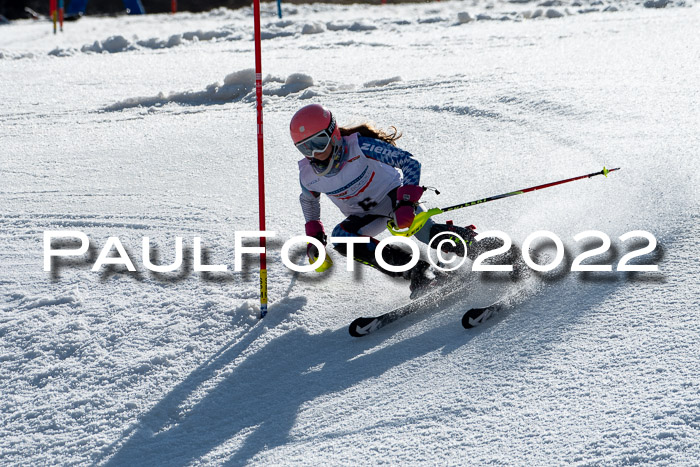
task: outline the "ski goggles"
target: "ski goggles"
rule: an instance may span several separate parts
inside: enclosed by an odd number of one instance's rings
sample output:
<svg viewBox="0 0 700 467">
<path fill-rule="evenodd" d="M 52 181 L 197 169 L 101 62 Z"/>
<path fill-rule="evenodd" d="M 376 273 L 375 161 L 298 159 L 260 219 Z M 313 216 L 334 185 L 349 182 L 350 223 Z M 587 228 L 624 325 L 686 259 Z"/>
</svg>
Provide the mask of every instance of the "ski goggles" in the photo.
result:
<svg viewBox="0 0 700 467">
<path fill-rule="evenodd" d="M 317 133 L 295 145 L 300 152 L 307 158 L 311 159 L 317 154 L 325 151 L 331 143 L 333 134 L 336 128 L 336 122 L 334 117 L 332 117 L 328 128 Z"/>
</svg>

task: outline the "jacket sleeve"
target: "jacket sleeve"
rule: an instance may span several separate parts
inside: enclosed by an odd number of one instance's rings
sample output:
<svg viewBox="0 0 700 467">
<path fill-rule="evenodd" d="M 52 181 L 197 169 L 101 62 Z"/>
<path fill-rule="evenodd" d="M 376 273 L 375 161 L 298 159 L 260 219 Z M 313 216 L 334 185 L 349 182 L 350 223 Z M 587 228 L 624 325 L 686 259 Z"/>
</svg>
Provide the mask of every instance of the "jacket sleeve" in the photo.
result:
<svg viewBox="0 0 700 467">
<path fill-rule="evenodd" d="M 305 220 L 307 222 L 316 220 L 320 220 L 320 193 L 311 191 L 301 185 L 301 189 L 300 202 Z"/>
<path fill-rule="evenodd" d="M 421 165 L 410 153 L 383 141 L 372 138 L 358 136 L 358 143 L 363 153 L 368 157 L 401 170 L 403 177 L 402 185 L 418 185 L 420 181 Z"/>
</svg>

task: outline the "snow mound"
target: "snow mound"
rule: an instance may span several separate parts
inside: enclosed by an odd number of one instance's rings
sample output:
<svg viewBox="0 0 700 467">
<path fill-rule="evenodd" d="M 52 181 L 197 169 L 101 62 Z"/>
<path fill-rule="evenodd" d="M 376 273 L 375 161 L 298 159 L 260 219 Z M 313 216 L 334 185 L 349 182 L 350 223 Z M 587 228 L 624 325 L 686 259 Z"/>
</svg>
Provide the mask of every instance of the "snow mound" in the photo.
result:
<svg viewBox="0 0 700 467">
<path fill-rule="evenodd" d="M 13 53 L 8 51 L 4 51 L 0 50 L 0 59 L 12 59 L 16 60 L 23 59 L 30 59 L 37 58 L 36 54 L 31 52 L 19 53 Z"/>
<path fill-rule="evenodd" d="M 326 28 L 330 31 L 339 31 L 346 30 L 350 28 L 351 24 L 342 22 L 338 22 L 332 21 L 334 22 L 327 22 L 326 24 Z"/>
<path fill-rule="evenodd" d="M 522 11 L 522 16 L 527 19 L 535 19 L 543 16 L 543 12 L 542 9 L 537 9 L 533 11 L 527 10 L 523 12 Z"/>
<path fill-rule="evenodd" d="M 545 16 L 548 18 L 559 18 L 565 16 L 564 14 L 559 11 L 551 8 L 546 11 Z"/>
<path fill-rule="evenodd" d="M 252 300 L 247 300 L 227 313 L 230 316 L 238 318 L 238 321 L 241 325 L 246 324 L 250 326 L 255 325 L 258 320 L 260 312 L 259 304 Z"/>
<path fill-rule="evenodd" d="M 458 22 L 461 24 L 468 23 L 474 21 L 474 18 L 467 12 L 459 12 L 458 15 Z"/>
<path fill-rule="evenodd" d="M 175 92 L 167 95 L 162 92 L 155 96 L 128 98 L 103 108 L 106 111 L 117 111 L 137 107 L 161 107 L 168 104 L 191 105 L 207 105 L 241 101 L 246 102 L 251 102 L 255 100 L 255 69 L 245 69 L 230 74 L 225 77 L 223 83 L 213 83 L 209 85 L 202 91 L 195 91 Z M 297 93 L 314 85 L 313 77 L 300 73 L 292 73 L 286 79 L 268 76 L 263 81 L 263 94 L 269 96 L 285 97 Z M 304 100 L 312 95 L 308 95 L 299 97 Z"/>
<path fill-rule="evenodd" d="M 377 26 L 363 22 L 354 22 L 353 24 L 349 26 L 348 30 L 358 32 L 365 31 L 369 31 L 376 30 Z"/>
<path fill-rule="evenodd" d="M 295 24 L 294 21 L 288 20 L 282 20 L 272 23 L 272 26 L 278 27 L 280 28 L 284 28 L 292 25 Z M 266 26 L 270 28 L 270 25 Z"/>
<path fill-rule="evenodd" d="M 104 52 L 109 53 L 116 53 L 134 49 L 134 45 L 123 36 L 119 35 L 115 36 L 111 36 L 103 41 L 96 41 L 91 45 L 86 45 L 81 48 L 81 52 L 91 52 L 100 53 Z"/>
<path fill-rule="evenodd" d="M 152 49 L 156 49 L 171 48 L 182 44 L 183 35 L 176 34 L 171 36 L 168 40 L 164 40 L 156 38 L 149 38 L 151 39 L 137 41 L 137 44 L 142 47 Z"/>
<path fill-rule="evenodd" d="M 79 50 L 75 48 L 63 48 L 57 47 L 50 51 L 47 55 L 58 57 L 66 57 L 75 55 L 79 51 L 83 53 L 119 53 L 140 49 L 166 49 L 180 46 L 188 42 L 209 41 L 225 38 L 232 40 L 239 40 L 243 36 L 235 34 L 233 30 L 219 29 L 213 30 L 201 30 L 191 31 L 180 34 L 173 34 L 166 38 L 162 38 L 154 37 L 140 40 L 136 39 L 135 42 L 131 42 L 122 35 L 111 36 L 104 40 L 96 40 L 92 43 L 83 45 Z"/>
<path fill-rule="evenodd" d="M 418 23 L 421 24 L 429 24 L 445 22 L 447 21 L 447 19 L 439 16 L 435 16 L 437 17 L 431 17 L 418 19 Z"/>
<path fill-rule="evenodd" d="M 312 34 L 316 34 L 320 33 L 325 32 L 325 26 L 320 22 L 315 22 L 313 23 L 308 23 L 303 25 L 301 32 L 302 35 Z"/>
<path fill-rule="evenodd" d="M 224 86 L 241 86 L 253 88 L 255 79 L 255 73 L 254 69 L 245 69 L 240 71 L 232 73 L 228 75 L 224 78 Z"/>
<path fill-rule="evenodd" d="M 72 56 L 79 52 L 77 49 L 73 48 L 61 49 L 63 48 L 56 47 L 55 49 L 51 50 L 48 54 L 49 56 L 62 57 L 67 57 Z"/>
<path fill-rule="evenodd" d="M 278 31 L 272 30 L 274 31 L 262 31 L 261 34 L 261 40 L 266 40 L 273 39 L 281 37 L 285 37 L 294 36 L 295 34 L 294 32 L 290 31 Z"/>
<path fill-rule="evenodd" d="M 269 86 L 268 89 L 263 88 L 263 94 L 283 97 L 292 94 L 297 93 L 314 85 L 313 77 L 302 73 L 294 73 L 289 75 L 281 86 Z"/>
<path fill-rule="evenodd" d="M 669 0 L 649 0 L 645 2 L 644 2 L 643 6 L 646 8 L 664 8 L 670 3 Z"/>
<path fill-rule="evenodd" d="M 183 33 L 182 37 L 186 40 L 191 41 L 199 40 L 197 41 L 211 41 L 217 39 L 225 38 L 231 36 L 232 31 L 217 30 L 212 30 L 208 31 L 197 30 L 197 31 Z"/>
<path fill-rule="evenodd" d="M 368 88 L 375 87 L 381 87 L 386 86 L 392 83 L 402 81 L 402 79 L 399 75 L 394 77 L 384 79 L 374 80 L 364 83 L 364 87 Z"/>
</svg>

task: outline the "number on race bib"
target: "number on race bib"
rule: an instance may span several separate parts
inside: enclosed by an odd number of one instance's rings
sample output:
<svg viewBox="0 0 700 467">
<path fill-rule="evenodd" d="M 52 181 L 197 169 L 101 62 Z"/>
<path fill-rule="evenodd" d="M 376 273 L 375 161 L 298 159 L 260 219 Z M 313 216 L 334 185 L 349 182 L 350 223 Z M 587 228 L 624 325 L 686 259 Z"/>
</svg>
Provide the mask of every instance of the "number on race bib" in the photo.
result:
<svg viewBox="0 0 700 467">
<path fill-rule="evenodd" d="M 368 211 L 372 208 L 378 205 L 377 204 L 377 203 L 370 198 L 369 197 L 357 203 L 364 211 Z"/>
</svg>

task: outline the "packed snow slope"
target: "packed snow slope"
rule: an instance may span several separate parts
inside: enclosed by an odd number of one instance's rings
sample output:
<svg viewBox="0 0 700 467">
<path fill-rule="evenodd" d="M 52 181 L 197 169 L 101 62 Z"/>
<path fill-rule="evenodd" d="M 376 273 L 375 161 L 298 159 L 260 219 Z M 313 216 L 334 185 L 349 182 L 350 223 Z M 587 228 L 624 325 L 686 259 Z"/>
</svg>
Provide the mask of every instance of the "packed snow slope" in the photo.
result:
<svg viewBox="0 0 700 467">
<path fill-rule="evenodd" d="M 259 229 L 251 10 L 135 17 L 84 18 L 54 36 L 47 22 L 18 21 L 0 28 L 0 464 L 200 465 L 295 464 L 695 464 L 700 457 L 699 168 L 700 17 L 695 3 L 553 1 L 523 2 L 450 2 L 384 6 L 285 5 L 281 21 L 272 4 L 263 7 L 267 229 L 278 233 L 269 242 L 270 315 L 258 321 L 258 257 L 246 254 L 242 272 L 234 272 L 234 233 Z M 507 233 L 518 246 L 533 232 L 546 229 L 560 236 L 567 252 L 560 268 L 513 284 L 498 276 L 466 272 L 464 291 L 437 311 L 418 313 L 361 340 L 349 337 L 346 326 L 357 316 L 378 314 L 409 301 L 406 284 L 362 267 L 347 273 L 345 259 L 331 251 L 336 267 L 327 274 L 293 273 L 280 261 L 283 241 L 304 231 L 298 200 L 297 155 L 287 131 L 294 110 L 313 101 L 329 106 L 343 125 L 370 118 L 381 127 L 395 125 L 405 133 L 399 144 L 423 162 L 422 182 L 443 192 L 424 195 L 427 207 L 450 205 L 612 167 L 619 172 L 461 210 L 439 218 Z M 48 230 L 79 230 L 90 237 L 89 252 L 76 259 L 56 259 L 52 272 L 43 271 L 43 233 Z M 576 233 L 598 229 L 613 240 L 610 251 L 586 261 L 613 265 L 613 272 L 570 272 L 574 257 L 601 244 L 593 238 L 574 241 Z M 475 330 L 464 331 L 459 320 L 466 309 L 516 292 L 515 304 Z M 618 237 L 636 229 L 650 232 L 658 247 L 630 263 L 659 265 L 659 272 L 617 272 L 621 256 L 648 243 L 640 238 L 623 241 Z M 90 271 L 102 248 L 116 235 L 135 264 L 135 273 L 118 266 Z M 170 264 L 177 236 L 184 238 L 184 265 L 173 273 L 152 273 L 143 266 L 142 240 L 148 236 L 155 263 Z M 206 263 L 228 265 L 228 272 L 194 273 L 194 237 L 202 237 Z M 343 218 L 326 200 L 321 216 L 329 229 Z M 552 245 L 541 241 L 534 249 L 554 258 Z M 302 245 L 292 250 L 294 259 L 302 263 Z"/>
</svg>

